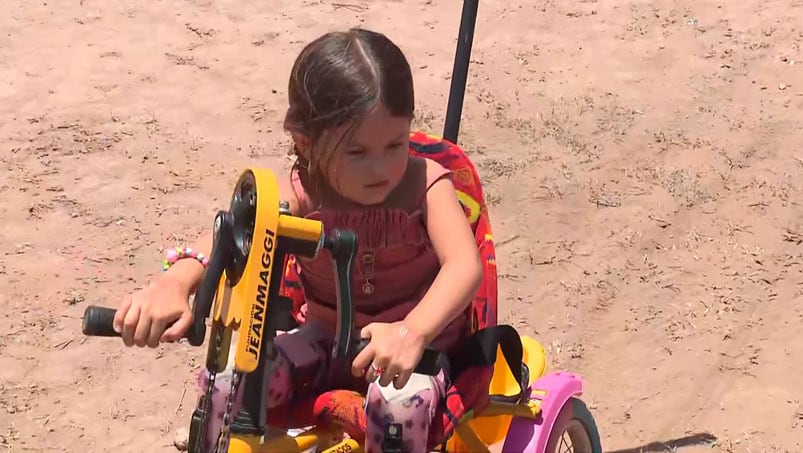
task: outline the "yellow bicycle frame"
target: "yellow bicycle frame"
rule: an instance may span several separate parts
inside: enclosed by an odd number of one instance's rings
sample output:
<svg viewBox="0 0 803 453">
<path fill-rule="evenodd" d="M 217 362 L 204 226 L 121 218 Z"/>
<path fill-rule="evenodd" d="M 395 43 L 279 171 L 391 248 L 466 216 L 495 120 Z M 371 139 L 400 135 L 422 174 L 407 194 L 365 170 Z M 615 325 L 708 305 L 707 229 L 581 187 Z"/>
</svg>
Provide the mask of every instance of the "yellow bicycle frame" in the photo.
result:
<svg viewBox="0 0 803 453">
<path fill-rule="evenodd" d="M 235 199 L 244 186 L 252 185 L 251 189 L 255 194 L 255 216 L 250 248 L 240 279 L 233 285 L 229 285 L 227 274 L 221 277 L 212 311 L 213 329 L 223 329 L 223 339 L 218 358 L 218 372 L 223 370 L 227 361 L 233 332 L 237 331 L 239 335 L 234 350 L 233 364 L 235 370 L 247 374 L 255 371 L 262 359 L 263 339 L 269 321 L 267 315 L 273 302 L 270 298 L 273 274 L 284 270 L 284 254 L 320 250 L 323 238 L 323 226 L 321 222 L 294 216 L 280 212 L 280 194 L 275 174 L 267 169 L 249 168 L 242 175 L 235 189 Z M 356 440 L 346 439 L 328 447 L 320 444 L 323 439 L 334 439 L 340 434 L 337 429 L 326 429 L 314 428 L 295 437 L 284 434 L 259 436 L 231 431 L 228 453 L 293 452 L 318 451 L 334 453 L 339 452 L 358 452 L 363 450 Z M 287 245 L 280 257 L 277 251 L 280 240 Z"/>
<path fill-rule="evenodd" d="M 354 439 L 346 439 L 328 447 L 321 445 L 321 440 L 338 436 L 342 436 L 342 432 L 335 428 L 329 429 L 322 429 L 314 428 L 295 437 L 283 434 L 268 437 L 263 440 L 254 436 L 244 436 L 232 434 L 230 440 L 228 453 L 266 453 L 271 452 L 294 453 L 312 452 L 333 453 L 360 452 L 364 451 L 361 445 Z"/>
</svg>

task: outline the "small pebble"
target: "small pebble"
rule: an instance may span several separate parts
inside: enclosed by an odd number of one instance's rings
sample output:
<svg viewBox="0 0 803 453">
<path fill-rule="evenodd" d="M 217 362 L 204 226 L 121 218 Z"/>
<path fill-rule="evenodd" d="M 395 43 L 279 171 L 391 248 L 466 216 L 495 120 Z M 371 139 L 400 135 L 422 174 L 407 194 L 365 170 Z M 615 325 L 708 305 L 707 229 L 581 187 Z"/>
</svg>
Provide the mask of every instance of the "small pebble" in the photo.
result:
<svg viewBox="0 0 803 453">
<path fill-rule="evenodd" d="M 182 427 L 177 429 L 175 433 L 174 444 L 175 448 L 180 451 L 188 451 L 189 432 L 186 428 Z"/>
</svg>

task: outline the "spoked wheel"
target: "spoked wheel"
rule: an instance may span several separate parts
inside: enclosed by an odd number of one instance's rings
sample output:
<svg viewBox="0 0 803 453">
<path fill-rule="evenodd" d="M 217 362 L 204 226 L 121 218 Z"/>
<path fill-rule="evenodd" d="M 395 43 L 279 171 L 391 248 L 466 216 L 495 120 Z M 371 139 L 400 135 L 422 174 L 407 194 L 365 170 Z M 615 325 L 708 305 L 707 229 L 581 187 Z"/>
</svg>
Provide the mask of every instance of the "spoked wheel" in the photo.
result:
<svg viewBox="0 0 803 453">
<path fill-rule="evenodd" d="M 592 415 L 582 400 L 572 397 L 562 408 L 553 426 L 545 449 L 546 453 L 602 453 L 601 442 L 596 424 Z"/>
</svg>

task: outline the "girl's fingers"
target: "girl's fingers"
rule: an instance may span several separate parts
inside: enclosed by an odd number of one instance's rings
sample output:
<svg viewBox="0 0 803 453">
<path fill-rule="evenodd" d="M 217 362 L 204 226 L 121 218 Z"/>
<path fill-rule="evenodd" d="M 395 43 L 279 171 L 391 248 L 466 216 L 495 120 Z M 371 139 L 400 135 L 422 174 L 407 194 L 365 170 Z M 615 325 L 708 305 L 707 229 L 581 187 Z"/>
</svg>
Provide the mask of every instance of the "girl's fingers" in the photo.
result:
<svg viewBox="0 0 803 453">
<path fill-rule="evenodd" d="M 134 335 L 134 344 L 140 347 L 144 347 L 149 336 L 151 331 L 152 320 L 150 316 L 146 310 L 141 310 L 139 318 Z"/>
<path fill-rule="evenodd" d="M 113 319 L 113 327 L 116 333 L 123 333 L 123 324 L 126 316 L 131 306 L 132 302 L 132 298 L 130 296 L 125 298 L 123 302 L 117 310 Z"/>
<path fill-rule="evenodd" d="M 393 380 L 393 384 L 396 389 L 401 389 L 406 385 L 410 378 L 412 374 L 412 372 L 402 372 L 394 379 Z"/>
<path fill-rule="evenodd" d="M 366 380 L 369 382 L 374 382 L 382 378 L 386 372 L 386 365 L 380 364 L 375 361 L 370 364 L 367 374 L 366 372 Z"/>
<path fill-rule="evenodd" d="M 387 386 L 402 372 L 401 368 L 396 365 L 392 363 L 387 366 L 382 368 L 380 377 L 379 381 L 379 385 L 383 387 Z"/>
<path fill-rule="evenodd" d="M 161 339 L 162 342 L 174 342 L 180 339 L 190 327 L 192 320 L 192 312 L 187 310 L 183 312 L 180 318 L 162 334 Z"/>
<path fill-rule="evenodd" d="M 158 320 L 154 320 L 151 324 L 150 331 L 146 341 L 147 346 L 151 348 L 155 348 L 159 346 L 160 340 L 165 328 L 165 324 L 164 321 Z"/>
<path fill-rule="evenodd" d="M 372 338 L 372 334 L 375 327 L 375 323 L 370 323 L 363 328 L 360 333 L 360 337 L 363 339 L 370 339 Z"/>
<path fill-rule="evenodd" d="M 134 339 L 135 331 L 138 325 L 141 308 L 139 304 L 135 304 L 130 306 L 125 315 L 123 322 L 123 327 L 121 335 L 125 345 L 129 347 L 134 344 Z"/>
<path fill-rule="evenodd" d="M 364 374 L 366 369 L 370 366 L 375 357 L 374 345 L 370 341 L 367 346 L 353 359 L 352 364 L 352 372 L 353 376 L 358 377 Z"/>
</svg>

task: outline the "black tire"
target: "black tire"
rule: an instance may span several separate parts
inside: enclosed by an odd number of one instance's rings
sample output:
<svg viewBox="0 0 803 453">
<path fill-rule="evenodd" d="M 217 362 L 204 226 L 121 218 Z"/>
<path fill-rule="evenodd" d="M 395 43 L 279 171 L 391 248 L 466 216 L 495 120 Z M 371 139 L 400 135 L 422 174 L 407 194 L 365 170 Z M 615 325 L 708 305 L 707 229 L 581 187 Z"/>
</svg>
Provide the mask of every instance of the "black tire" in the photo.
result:
<svg viewBox="0 0 803 453">
<path fill-rule="evenodd" d="M 602 453 L 601 441 L 596 423 L 591 413 L 583 401 L 573 397 L 564 404 L 553 426 L 548 439 L 545 451 L 547 453 L 561 453 L 566 440 L 570 439 L 573 453 Z"/>
</svg>

